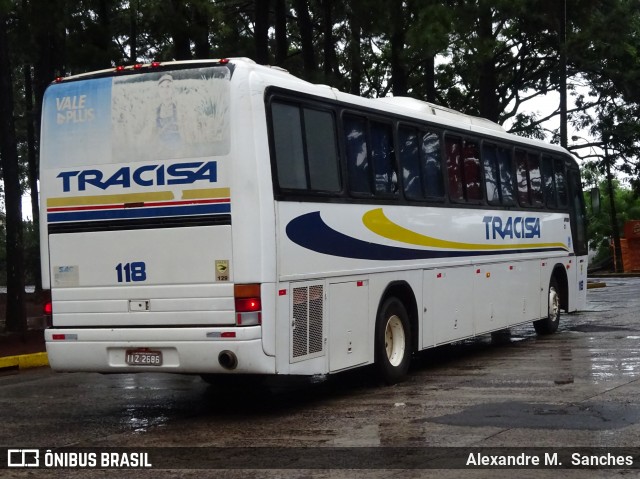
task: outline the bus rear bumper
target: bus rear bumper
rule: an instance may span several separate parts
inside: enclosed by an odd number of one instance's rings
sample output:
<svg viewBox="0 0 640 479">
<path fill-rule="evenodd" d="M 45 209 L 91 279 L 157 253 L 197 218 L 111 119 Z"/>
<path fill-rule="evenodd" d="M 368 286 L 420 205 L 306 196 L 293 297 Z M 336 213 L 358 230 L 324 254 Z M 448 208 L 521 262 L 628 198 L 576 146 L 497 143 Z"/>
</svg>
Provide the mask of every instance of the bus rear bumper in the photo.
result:
<svg viewBox="0 0 640 479">
<path fill-rule="evenodd" d="M 275 374 L 275 358 L 265 354 L 262 347 L 261 328 L 257 326 L 240 328 L 191 328 L 97 329 L 53 328 L 44 331 L 49 362 L 53 370 L 63 372 L 79 372 L 130 373 L 140 372 L 195 373 Z M 134 366 L 126 360 L 135 354 L 142 361 Z M 230 354 L 238 360 L 230 370 L 228 359 Z"/>
</svg>

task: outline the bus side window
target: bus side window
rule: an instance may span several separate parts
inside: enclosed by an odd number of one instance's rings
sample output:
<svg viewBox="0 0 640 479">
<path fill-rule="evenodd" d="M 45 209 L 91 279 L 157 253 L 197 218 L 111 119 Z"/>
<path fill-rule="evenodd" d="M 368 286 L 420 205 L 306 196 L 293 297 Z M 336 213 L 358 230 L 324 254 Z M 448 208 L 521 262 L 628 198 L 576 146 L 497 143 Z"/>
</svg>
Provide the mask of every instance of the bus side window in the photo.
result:
<svg viewBox="0 0 640 479">
<path fill-rule="evenodd" d="M 566 208 L 568 204 L 568 193 L 567 182 L 564 170 L 564 165 L 562 160 L 555 157 L 553 161 L 554 165 L 554 170 L 555 182 L 558 200 L 558 206 L 561 208 Z"/>
<path fill-rule="evenodd" d="M 300 113 L 300 109 L 296 106 L 287 104 L 274 102 L 271 107 L 278 184 L 281 188 L 296 189 L 306 189 L 307 185 Z"/>
<path fill-rule="evenodd" d="M 371 194 L 371 185 L 369 175 L 369 164 L 366 137 L 366 122 L 364 118 L 348 115 L 344 115 L 344 131 L 346 147 L 347 165 L 347 169 L 349 177 L 349 188 L 352 193 L 361 194 Z"/>
<path fill-rule="evenodd" d="M 556 191 L 554 181 L 555 181 L 553 169 L 552 159 L 547 156 L 542 156 L 542 166 L 543 182 L 546 201 L 546 206 L 550 208 L 557 208 Z"/>
<path fill-rule="evenodd" d="M 423 200 L 421 181 L 420 165 L 419 160 L 418 141 L 417 130 L 410 128 L 401 126 L 398 130 L 399 153 L 402 172 L 404 191 L 406 198 L 413 200 Z"/>
<path fill-rule="evenodd" d="M 497 152 L 498 167 L 500 182 L 500 187 L 501 201 L 503 205 L 510 206 L 515 204 L 513 185 L 512 160 L 511 153 L 511 149 L 502 147 L 498 147 Z"/>
<path fill-rule="evenodd" d="M 425 190 L 425 196 L 433 198 L 444 198 L 444 192 L 443 177 L 441 163 L 441 155 L 440 138 L 438 134 L 431 132 L 423 132 L 421 146 L 422 172 L 423 182 Z"/>
<path fill-rule="evenodd" d="M 310 188 L 314 190 L 335 192 L 340 190 L 340 179 L 335 130 L 335 124 L 333 114 L 327 111 L 322 111 L 304 108 L 304 122 L 310 182 Z"/>
<path fill-rule="evenodd" d="M 461 139 L 448 136 L 445 137 L 446 159 L 448 177 L 449 195 L 451 200 L 460 202 L 464 200 L 463 184 L 461 162 L 462 155 Z"/>
<path fill-rule="evenodd" d="M 531 203 L 529 191 L 528 169 L 526 152 L 520 150 L 516 150 L 516 175 L 518 190 L 518 200 L 521 206 L 531 206 Z"/>
<path fill-rule="evenodd" d="M 485 185 L 487 200 L 490 205 L 500 205 L 499 175 L 497 161 L 497 148 L 493 145 L 483 145 L 482 154 L 482 158 L 485 176 Z"/>
<path fill-rule="evenodd" d="M 529 182 L 531 193 L 531 202 L 532 206 L 544 206 L 544 198 L 541 173 L 540 168 L 540 160 L 538 154 L 528 153 L 528 168 L 530 184 Z"/>
<path fill-rule="evenodd" d="M 374 172 L 374 194 L 382 196 L 398 195 L 398 180 L 395 159 L 395 152 L 393 142 L 393 135 L 391 125 L 377 122 L 371 122 L 370 126 L 371 140 L 371 161 Z"/>
<path fill-rule="evenodd" d="M 478 146 L 475 142 L 464 140 L 463 146 L 464 181 L 467 201 L 479 201 L 483 198 L 481 186 L 480 158 Z"/>
</svg>

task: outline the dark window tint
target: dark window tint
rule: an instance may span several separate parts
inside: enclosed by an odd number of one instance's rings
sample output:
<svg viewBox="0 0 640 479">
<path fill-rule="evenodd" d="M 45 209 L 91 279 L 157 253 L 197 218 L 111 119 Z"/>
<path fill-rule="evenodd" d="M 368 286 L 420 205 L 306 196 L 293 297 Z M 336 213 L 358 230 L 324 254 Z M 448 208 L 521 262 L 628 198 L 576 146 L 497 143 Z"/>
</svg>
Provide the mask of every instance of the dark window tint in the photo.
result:
<svg viewBox="0 0 640 479">
<path fill-rule="evenodd" d="M 398 131 L 399 152 L 405 196 L 409 199 L 418 200 L 423 198 L 420 166 L 419 143 L 417 130 L 405 127 L 400 127 Z"/>
<path fill-rule="evenodd" d="M 568 198 L 567 183 L 564 168 L 564 162 L 560 159 L 554 159 L 554 168 L 555 182 L 558 201 L 558 206 L 565 209 L 568 204 Z"/>
<path fill-rule="evenodd" d="M 521 205 L 526 206 L 531 206 L 531 202 L 529 188 L 529 181 L 527 159 L 526 151 L 516 150 L 516 176 L 518 192 L 518 200 Z"/>
<path fill-rule="evenodd" d="M 552 208 L 556 208 L 557 206 L 555 184 L 555 180 L 554 176 L 552 158 L 543 155 L 542 162 L 542 168 L 543 178 L 544 192 L 546 200 L 547 207 Z"/>
<path fill-rule="evenodd" d="M 398 192 L 397 182 L 398 182 L 395 159 L 395 153 L 393 145 L 393 137 L 391 125 L 375 122 L 371 122 L 370 128 L 371 136 L 371 160 L 374 171 L 374 194 L 383 196 L 396 195 Z"/>
<path fill-rule="evenodd" d="M 469 201 L 480 201 L 483 197 L 481 185 L 480 157 L 478 147 L 475 142 L 463 141 L 464 181 L 466 192 L 466 199 Z"/>
<path fill-rule="evenodd" d="M 423 168 L 423 182 L 425 189 L 425 194 L 427 197 L 440 198 L 444 197 L 444 188 L 441 161 L 441 153 L 440 138 L 437 134 L 429 132 L 423 132 L 422 137 L 422 141 L 421 156 Z"/>
<path fill-rule="evenodd" d="M 449 179 L 449 190 L 450 198 L 454 201 L 464 201 L 477 202 L 483 199 L 481 184 L 481 177 L 479 153 L 478 147 L 475 142 L 458 138 L 447 136 L 445 140 L 446 150 L 447 171 Z"/>
<path fill-rule="evenodd" d="M 303 189 L 307 187 L 300 113 L 298 106 L 278 103 L 273 103 L 272 108 L 272 119 L 278 181 L 280 188 Z"/>
<path fill-rule="evenodd" d="M 529 175 L 532 206 L 542 206 L 544 203 L 544 199 L 542 185 L 542 178 L 540 168 L 540 160 L 538 155 L 531 153 L 527 155 L 528 159 Z"/>
<path fill-rule="evenodd" d="M 329 112 L 309 109 L 304 109 L 305 134 L 309 169 L 310 187 L 313 190 L 336 191 L 340 190 L 340 177 L 333 115 Z"/>
<path fill-rule="evenodd" d="M 430 198 L 442 198 L 444 194 L 444 188 L 441 161 L 440 140 L 438 134 L 422 131 L 408 127 L 399 127 L 399 141 L 400 157 L 405 195 L 408 199 L 419 200 Z"/>
<path fill-rule="evenodd" d="M 367 150 L 366 133 L 366 122 L 364 118 L 345 115 L 344 120 L 344 130 L 346 147 L 347 163 L 347 167 L 349 178 L 349 187 L 351 192 L 362 194 L 371 194 L 371 187 L 369 175 L 369 163 Z"/>
<path fill-rule="evenodd" d="M 447 172 L 448 178 L 449 195 L 452 200 L 457 201 L 463 201 L 464 199 L 462 168 L 462 139 L 446 136 L 445 140 Z"/>
</svg>

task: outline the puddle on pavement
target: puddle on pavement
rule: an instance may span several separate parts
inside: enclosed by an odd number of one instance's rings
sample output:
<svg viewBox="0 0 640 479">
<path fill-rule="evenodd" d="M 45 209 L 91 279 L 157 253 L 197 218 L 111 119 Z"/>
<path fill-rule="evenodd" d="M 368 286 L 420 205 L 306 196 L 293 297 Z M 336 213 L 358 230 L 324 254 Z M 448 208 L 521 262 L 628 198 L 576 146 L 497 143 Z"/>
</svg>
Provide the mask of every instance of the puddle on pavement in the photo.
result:
<svg viewBox="0 0 640 479">
<path fill-rule="evenodd" d="M 430 422 L 449 425 L 473 427 L 498 427 L 503 428 L 592 430 L 596 431 L 618 429 L 637 423 L 640 419 L 640 407 L 613 403 L 599 404 L 562 405 L 554 404 L 543 404 L 512 401 L 506 402 L 481 404 L 470 407 L 458 413 L 433 418 L 416 420 L 422 422 Z"/>
</svg>

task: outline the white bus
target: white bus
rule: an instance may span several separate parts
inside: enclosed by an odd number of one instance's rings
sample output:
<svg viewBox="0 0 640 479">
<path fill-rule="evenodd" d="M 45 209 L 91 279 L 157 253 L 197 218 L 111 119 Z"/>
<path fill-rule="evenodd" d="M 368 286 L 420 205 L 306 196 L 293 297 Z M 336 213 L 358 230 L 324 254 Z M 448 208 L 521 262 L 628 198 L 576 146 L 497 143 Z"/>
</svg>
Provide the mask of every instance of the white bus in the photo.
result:
<svg viewBox="0 0 640 479">
<path fill-rule="evenodd" d="M 374 363 L 386 382 L 396 382 L 406 374 L 413 352 L 530 322 L 541 335 L 557 330 L 561 310 L 571 313 L 585 306 L 587 258 L 584 206 L 578 164 L 563 148 L 508 134 L 498 124 L 409 98 L 365 99 L 301 80 L 276 67 L 260 66 L 244 58 L 137 65 L 59 79 L 47 89 L 43 107 L 41 167 L 42 212 L 41 236 L 44 284 L 51 289 L 53 315 L 45 336 L 50 366 L 57 371 L 136 372 L 152 371 L 201 374 L 207 381 L 233 374 L 288 375 L 326 375 Z"/>
</svg>

